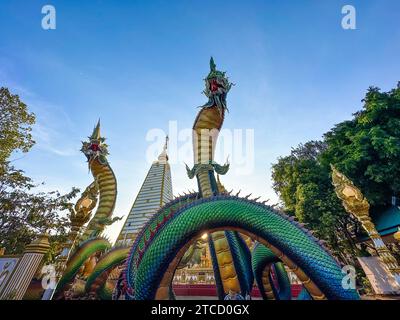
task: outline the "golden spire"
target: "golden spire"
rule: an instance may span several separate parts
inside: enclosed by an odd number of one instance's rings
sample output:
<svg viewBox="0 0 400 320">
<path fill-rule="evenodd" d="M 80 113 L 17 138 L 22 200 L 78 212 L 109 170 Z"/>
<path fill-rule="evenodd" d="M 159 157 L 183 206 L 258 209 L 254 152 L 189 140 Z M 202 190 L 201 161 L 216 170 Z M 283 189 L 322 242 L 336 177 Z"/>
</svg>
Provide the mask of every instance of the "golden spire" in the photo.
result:
<svg viewBox="0 0 400 320">
<path fill-rule="evenodd" d="M 168 160 L 168 156 L 167 151 L 169 138 L 167 134 L 165 141 L 165 143 L 163 149 L 163 150 L 160 155 L 159 154 L 158 161 L 160 161 L 167 162 Z"/>
</svg>

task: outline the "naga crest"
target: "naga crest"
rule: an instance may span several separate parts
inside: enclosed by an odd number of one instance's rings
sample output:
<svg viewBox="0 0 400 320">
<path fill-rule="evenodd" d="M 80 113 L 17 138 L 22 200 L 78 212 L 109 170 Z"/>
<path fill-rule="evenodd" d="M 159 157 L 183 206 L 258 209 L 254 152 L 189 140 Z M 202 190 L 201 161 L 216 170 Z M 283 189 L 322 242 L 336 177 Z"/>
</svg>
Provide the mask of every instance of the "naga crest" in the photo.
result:
<svg viewBox="0 0 400 320">
<path fill-rule="evenodd" d="M 81 152 L 83 152 L 87 159 L 89 164 L 96 159 L 102 164 L 106 164 L 107 163 L 108 147 L 105 142 L 105 138 L 101 137 L 100 132 L 100 120 L 99 120 L 90 137 L 88 137 L 89 141 L 87 142 L 82 142 Z"/>
<path fill-rule="evenodd" d="M 206 88 L 203 92 L 209 99 L 207 103 L 200 107 L 205 108 L 209 108 L 214 106 L 218 107 L 221 113 L 225 110 L 229 110 L 227 108 L 226 100 L 227 94 L 231 88 L 233 84 L 229 82 L 228 78 L 224 75 L 227 73 L 216 70 L 216 65 L 213 58 L 211 56 L 210 63 L 210 72 L 205 80 L 205 84 Z"/>
<path fill-rule="evenodd" d="M 335 192 L 338 198 L 342 200 L 343 205 L 347 211 L 358 217 L 363 215 L 368 214 L 370 206 L 367 200 L 359 189 L 355 186 L 353 182 L 342 173 L 340 172 L 331 164 L 332 176 L 332 183 L 335 188 Z"/>
</svg>

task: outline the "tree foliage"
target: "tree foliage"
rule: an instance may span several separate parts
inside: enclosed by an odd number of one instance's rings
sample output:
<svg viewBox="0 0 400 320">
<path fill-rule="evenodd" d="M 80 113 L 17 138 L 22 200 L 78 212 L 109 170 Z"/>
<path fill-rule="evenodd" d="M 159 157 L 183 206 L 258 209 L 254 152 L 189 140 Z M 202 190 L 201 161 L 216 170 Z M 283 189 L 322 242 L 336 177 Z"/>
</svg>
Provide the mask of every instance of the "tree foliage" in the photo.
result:
<svg viewBox="0 0 400 320">
<path fill-rule="evenodd" d="M 69 193 L 61 195 L 58 191 L 48 192 L 32 192 L 38 186 L 33 183 L 31 178 L 25 176 L 21 170 L 17 170 L 13 167 L 6 164 L 2 166 L 0 178 L 0 246 L 5 248 L 7 253 L 19 253 L 23 252 L 25 245 L 29 243 L 39 234 L 50 233 L 51 238 L 51 242 L 65 242 L 68 229 L 70 225 L 67 215 L 60 215 L 60 212 L 68 209 L 71 200 L 76 196 L 77 190 L 73 189 Z"/>
<path fill-rule="evenodd" d="M 0 95 L 0 222 L 0 247 L 4 247 L 7 254 L 17 254 L 23 252 L 25 246 L 37 237 L 41 233 L 48 233 L 50 237 L 51 249 L 49 259 L 56 253 L 59 244 L 65 241 L 70 224 L 64 211 L 71 207 L 71 201 L 79 191 L 74 188 L 68 194 L 61 194 L 56 191 L 46 193 L 38 191 L 38 185 L 30 178 L 10 164 L 9 159 L 12 154 L 17 151 L 28 152 L 34 143 L 31 134 L 32 126 L 35 121 L 35 115 L 29 112 L 26 105 L 21 101 L 17 95 L 12 95 L 8 89 L 0 88 Z"/>
<path fill-rule="evenodd" d="M 277 163 L 273 165 L 272 169 L 273 187 L 279 196 L 286 212 L 297 217 L 300 222 L 306 223 L 308 228 L 314 230 L 315 234 L 318 238 L 326 240 L 328 244 L 335 253 L 343 262 L 350 263 L 349 258 L 355 254 L 357 250 L 353 238 L 354 233 L 357 229 L 357 225 L 354 220 L 346 213 L 335 194 L 330 178 L 330 173 L 329 169 L 320 163 L 319 158 L 326 149 L 326 145 L 322 142 L 318 141 L 310 141 L 293 149 L 289 156 L 279 158 Z"/>
<path fill-rule="evenodd" d="M 0 90 L 0 163 L 4 163 L 10 156 L 13 152 L 17 151 L 28 152 L 30 148 L 35 144 L 31 134 L 32 126 L 35 121 L 35 114 L 28 112 L 27 107 L 23 102 L 21 102 L 18 95 L 12 95 L 7 88 L 1 87 Z"/>
<path fill-rule="evenodd" d="M 363 109 L 355 114 L 352 120 L 343 122 L 337 125 L 330 131 L 323 136 L 328 147 L 321 157 L 321 161 L 326 165 L 332 163 L 352 180 L 362 191 L 373 206 L 385 206 L 390 204 L 391 196 L 400 196 L 400 85 L 396 88 L 388 92 L 380 92 L 380 88 L 370 87 L 365 97 Z"/>
<path fill-rule="evenodd" d="M 400 188 L 400 86 L 388 92 L 381 92 L 379 88 L 371 87 L 367 92 L 362 110 L 354 114 L 352 119 L 338 124 L 323 136 L 323 141 L 311 141 L 294 148 L 289 156 L 279 158 L 272 168 L 273 187 L 279 196 L 285 210 L 299 219 L 316 232 L 317 236 L 328 241 L 331 248 L 344 260 L 361 249 L 354 244 L 354 236 L 360 232 L 360 225 L 346 212 L 334 193 L 334 189 L 331 183 L 330 164 L 334 164 L 338 169 L 349 177 L 359 187 L 366 196 L 373 208 L 390 205 L 391 195 L 399 196 Z M 343 254 L 349 253 L 346 258 Z"/>
</svg>

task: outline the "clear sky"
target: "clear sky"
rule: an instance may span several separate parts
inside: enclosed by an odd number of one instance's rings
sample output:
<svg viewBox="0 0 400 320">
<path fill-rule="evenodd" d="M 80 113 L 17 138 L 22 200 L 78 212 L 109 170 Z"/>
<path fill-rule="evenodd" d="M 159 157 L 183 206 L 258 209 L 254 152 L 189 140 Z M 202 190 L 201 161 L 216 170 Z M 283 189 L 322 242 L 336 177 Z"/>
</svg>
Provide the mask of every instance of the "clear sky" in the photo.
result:
<svg viewBox="0 0 400 320">
<path fill-rule="evenodd" d="M 270 166 L 279 156 L 288 154 L 293 146 L 311 139 L 318 139 L 336 123 L 347 119 L 362 106 L 361 100 L 369 86 L 374 85 L 386 90 L 393 88 L 400 79 L 400 2 L 396 0 L 337 0 L 189 1 L 154 1 L 2 0 L 0 4 L 0 86 L 8 87 L 22 99 L 37 116 L 34 134 L 37 144 L 26 156 L 14 155 L 14 165 L 23 169 L 38 182 L 46 181 L 45 189 L 67 191 L 73 186 L 83 189 L 92 181 L 84 156 L 79 152 L 81 141 L 89 135 L 97 119 L 101 118 L 102 130 L 110 147 L 109 161 L 118 179 L 118 199 L 114 215 L 122 216 L 128 213 L 150 165 L 145 157 L 150 143 L 145 136 L 153 127 L 168 131 L 168 121 L 177 121 L 178 129 L 191 128 L 198 109 L 206 100 L 202 93 L 210 55 L 214 56 L 219 69 L 227 72 L 234 85 L 228 97 L 229 112 L 223 128 L 236 129 L 254 129 L 254 169 L 247 175 L 235 174 L 234 165 L 222 181 L 227 187 L 277 202 L 277 198 L 271 187 Z M 196 188 L 195 181 L 187 179 L 183 163 L 172 164 L 173 193 Z M 352 4 L 357 10 L 357 30 L 344 30 L 341 26 L 342 6 Z M 55 5 L 57 24 L 56 30 L 41 29 L 42 7 L 47 4 Z M 122 222 L 112 226 L 107 232 L 113 240 L 117 235 Z"/>
</svg>

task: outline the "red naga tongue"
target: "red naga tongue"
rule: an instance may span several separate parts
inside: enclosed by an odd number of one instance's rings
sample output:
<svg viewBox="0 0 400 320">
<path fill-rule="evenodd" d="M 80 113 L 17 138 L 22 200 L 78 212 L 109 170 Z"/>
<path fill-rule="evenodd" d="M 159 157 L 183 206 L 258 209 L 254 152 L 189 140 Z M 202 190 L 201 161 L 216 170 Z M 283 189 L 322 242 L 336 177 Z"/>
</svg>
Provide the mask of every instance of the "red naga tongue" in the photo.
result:
<svg viewBox="0 0 400 320">
<path fill-rule="evenodd" d="M 211 80 L 210 89 L 213 93 L 214 92 L 218 90 L 218 84 L 216 80 Z"/>
</svg>

